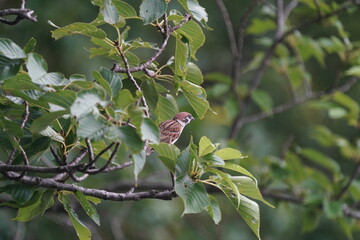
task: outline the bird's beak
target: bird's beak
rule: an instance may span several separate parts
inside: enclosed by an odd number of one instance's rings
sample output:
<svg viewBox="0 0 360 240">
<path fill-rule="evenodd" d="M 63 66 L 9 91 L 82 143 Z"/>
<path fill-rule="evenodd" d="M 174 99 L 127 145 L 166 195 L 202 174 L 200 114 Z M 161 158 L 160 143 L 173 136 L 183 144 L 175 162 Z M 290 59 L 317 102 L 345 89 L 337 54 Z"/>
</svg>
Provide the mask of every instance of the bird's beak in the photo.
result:
<svg viewBox="0 0 360 240">
<path fill-rule="evenodd" d="M 195 120 L 195 118 L 191 116 L 190 120 L 191 118 L 191 120 Z"/>
</svg>

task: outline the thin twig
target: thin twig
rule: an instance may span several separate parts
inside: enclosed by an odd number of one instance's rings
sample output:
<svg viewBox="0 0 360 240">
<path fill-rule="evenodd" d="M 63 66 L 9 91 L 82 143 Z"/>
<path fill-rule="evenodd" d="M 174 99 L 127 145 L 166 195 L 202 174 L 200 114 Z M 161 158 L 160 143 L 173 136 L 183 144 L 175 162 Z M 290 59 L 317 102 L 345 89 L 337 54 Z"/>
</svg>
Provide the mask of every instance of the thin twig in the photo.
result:
<svg viewBox="0 0 360 240">
<path fill-rule="evenodd" d="M 245 33 L 245 29 L 246 27 L 251 14 L 259 4 L 261 0 L 253 0 L 250 5 L 246 8 L 240 20 L 238 31 L 237 40 L 237 45 L 238 51 L 236 55 L 236 57 L 233 61 L 232 71 L 232 75 L 233 81 L 235 81 L 233 85 L 234 89 L 236 88 L 236 95 L 237 93 L 237 87 L 238 83 L 240 80 L 240 70 L 242 67 L 242 60 L 244 41 Z"/>
<path fill-rule="evenodd" d="M 129 78 L 133 83 L 138 91 L 142 92 L 141 88 L 140 87 L 134 78 L 129 69 L 129 64 L 127 59 L 120 47 L 118 42 L 116 42 L 116 45 L 119 52 L 124 62 L 126 70 L 126 73 Z M 143 105 L 145 107 L 144 112 L 146 117 L 149 117 L 149 107 L 146 100 L 144 96 L 140 96 L 142 97 L 140 98 Z"/>
<path fill-rule="evenodd" d="M 95 162 L 107 151 L 116 143 L 113 142 L 110 144 L 101 151 L 99 153 L 95 158 L 95 160 L 94 158 Z"/>
<path fill-rule="evenodd" d="M 105 165 L 99 169 L 93 170 L 91 172 L 87 172 L 93 174 L 97 174 L 101 172 L 105 171 L 112 162 L 112 161 L 114 158 L 119 148 L 120 144 L 121 143 L 116 143 L 116 144 L 113 151 Z"/>
<path fill-rule="evenodd" d="M 23 119 L 20 126 L 23 129 L 24 128 L 29 118 L 30 113 L 29 109 L 29 105 L 27 101 L 24 102 L 25 106 L 25 110 Z"/>
<path fill-rule="evenodd" d="M 85 142 L 88 150 L 89 156 L 89 165 L 90 167 L 95 163 L 94 158 L 94 154 L 92 146 L 90 141 L 89 138 L 85 138 Z"/>
<path fill-rule="evenodd" d="M 61 159 L 57 153 L 57 152 L 54 146 L 50 146 L 50 150 L 56 161 L 59 165 L 65 165 L 65 164 Z"/>
<path fill-rule="evenodd" d="M 10 164 L 11 165 L 16 155 L 17 150 L 14 148 L 10 154 L 8 159 L 6 163 L 6 164 Z"/>
</svg>

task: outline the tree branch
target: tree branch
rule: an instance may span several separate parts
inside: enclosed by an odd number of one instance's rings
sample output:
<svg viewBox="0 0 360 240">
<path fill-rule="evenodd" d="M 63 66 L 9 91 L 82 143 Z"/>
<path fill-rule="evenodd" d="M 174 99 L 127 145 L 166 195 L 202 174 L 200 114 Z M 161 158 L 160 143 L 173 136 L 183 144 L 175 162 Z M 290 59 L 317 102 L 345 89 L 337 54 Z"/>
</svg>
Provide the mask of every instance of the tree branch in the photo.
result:
<svg viewBox="0 0 360 240">
<path fill-rule="evenodd" d="M 260 2 L 260 0 L 253 0 L 248 8 L 246 8 L 240 20 L 237 39 L 236 45 L 236 49 L 237 51 L 232 54 L 233 56 L 233 62 L 231 71 L 232 83 L 232 87 L 234 94 L 236 98 L 239 103 L 242 101 L 238 92 L 238 86 L 240 79 L 240 69 L 241 71 L 243 49 L 245 33 L 245 29 L 247 25 L 250 16 L 253 11 L 258 5 Z"/>
<path fill-rule="evenodd" d="M 123 52 L 121 48 L 121 47 L 118 42 L 115 42 L 117 48 L 120 55 L 123 60 L 125 65 L 126 73 L 129 78 L 133 83 L 138 91 L 142 92 L 141 88 L 140 87 L 136 81 L 131 73 L 129 66 L 129 65 L 128 61 Z M 140 96 L 142 97 L 140 98 L 142 103 L 145 108 L 144 112 L 145 112 L 146 117 L 149 117 L 149 107 L 146 100 L 144 96 Z"/>
<path fill-rule="evenodd" d="M 97 189 L 86 188 L 71 184 L 61 183 L 57 182 L 52 179 L 45 179 L 38 177 L 25 176 L 18 181 L 24 184 L 33 185 L 41 187 L 54 189 L 61 190 L 65 190 L 73 192 L 79 191 L 88 196 L 92 196 L 106 200 L 119 201 L 127 201 L 145 199 L 149 198 L 165 200 L 170 200 L 177 196 L 174 190 L 165 190 L 161 191 L 157 190 L 151 190 L 143 192 L 136 192 L 118 193 Z M 11 177 L 17 177 L 18 174 L 11 173 Z"/>
<path fill-rule="evenodd" d="M 360 220 L 360 211 L 358 210 L 356 210 L 345 204 L 343 207 L 343 211 L 344 215 L 350 218 L 354 218 L 355 219 Z"/>
<path fill-rule="evenodd" d="M 20 126 L 23 129 L 24 128 L 29 118 L 30 113 L 29 109 L 29 105 L 27 101 L 24 102 L 25 106 L 25 110 L 23 119 Z"/>
<path fill-rule="evenodd" d="M 22 0 L 21 3 L 21 8 L 19 9 L 12 8 L 10 9 L 6 9 L 0 10 L 0 22 L 5 23 L 3 24 L 13 25 L 17 24 L 19 22 L 24 19 L 27 19 L 34 22 L 37 22 L 37 16 L 35 15 L 33 10 L 25 8 L 26 1 L 24 0 Z M 10 16 L 12 15 L 16 15 L 16 16 L 15 20 L 12 20 L 12 21 L 5 18 L 1 18 L 4 16 Z"/>
<path fill-rule="evenodd" d="M 235 35 L 231 19 L 230 18 L 228 11 L 223 1 L 224 0 L 216 0 L 216 2 L 218 6 L 223 19 L 228 37 L 229 43 L 230 43 L 231 53 L 234 59 L 238 53 L 238 47 L 236 41 Z"/>
<path fill-rule="evenodd" d="M 112 161 L 114 158 L 119 148 L 120 144 L 121 143 L 116 143 L 115 147 L 113 151 L 105 165 L 99 169 L 98 169 L 91 171 L 91 174 L 95 174 L 105 171 L 112 162 Z M 89 171 L 88 173 L 90 173 Z"/>
</svg>

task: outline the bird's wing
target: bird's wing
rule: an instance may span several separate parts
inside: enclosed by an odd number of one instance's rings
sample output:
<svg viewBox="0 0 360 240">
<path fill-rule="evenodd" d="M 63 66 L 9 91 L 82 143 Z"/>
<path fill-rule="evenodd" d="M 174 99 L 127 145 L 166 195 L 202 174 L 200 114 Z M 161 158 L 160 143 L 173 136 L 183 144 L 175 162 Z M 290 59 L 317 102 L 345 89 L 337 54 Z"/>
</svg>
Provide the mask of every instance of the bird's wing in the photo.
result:
<svg viewBox="0 0 360 240">
<path fill-rule="evenodd" d="M 176 141 L 179 137 L 181 133 L 183 128 L 177 121 L 171 120 L 167 120 L 159 125 L 160 131 L 160 142 L 168 143 L 172 144 L 176 142 Z"/>
</svg>

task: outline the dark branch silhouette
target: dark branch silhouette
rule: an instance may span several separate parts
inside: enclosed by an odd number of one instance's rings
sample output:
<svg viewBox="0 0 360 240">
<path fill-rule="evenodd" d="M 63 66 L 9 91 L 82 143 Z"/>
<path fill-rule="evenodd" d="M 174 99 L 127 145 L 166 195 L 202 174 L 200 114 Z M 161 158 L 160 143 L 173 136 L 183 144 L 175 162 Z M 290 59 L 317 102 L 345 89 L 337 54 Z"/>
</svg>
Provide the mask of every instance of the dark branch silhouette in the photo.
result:
<svg viewBox="0 0 360 240">
<path fill-rule="evenodd" d="M 26 1 L 24 0 L 22 0 L 21 7 L 22 8 L 16 9 L 18 8 L 13 8 L 0 10 L 0 22 L 1 22 L 8 25 L 14 25 L 25 19 L 29 20 L 33 22 L 37 22 L 37 16 L 35 15 L 33 10 L 26 8 L 25 7 Z M 7 16 L 16 16 L 16 18 L 14 20 L 10 20 L 6 18 L 3 18 Z"/>
</svg>

